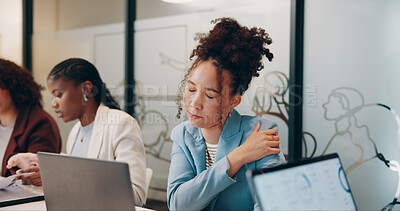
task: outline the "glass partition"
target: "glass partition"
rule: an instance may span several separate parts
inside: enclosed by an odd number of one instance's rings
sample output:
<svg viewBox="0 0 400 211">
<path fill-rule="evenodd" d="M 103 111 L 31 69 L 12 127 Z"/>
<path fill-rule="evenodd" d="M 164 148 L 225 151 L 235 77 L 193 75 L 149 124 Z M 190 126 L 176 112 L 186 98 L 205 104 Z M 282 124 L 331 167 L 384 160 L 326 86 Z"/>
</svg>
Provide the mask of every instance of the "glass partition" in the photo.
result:
<svg viewBox="0 0 400 211">
<path fill-rule="evenodd" d="M 337 152 L 341 159 L 359 210 L 379 210 L 392 201 L 395 196 L 400 177 L 398 162 L 400 158 L 399 120 L 397 114 L 400 110 L 400 99 L 397 94 L 400 87 L 398 80 L 400 76 L 400 42 L 398 38 L 400 34 L 400 2 L 395 0 L 355 0 L 351 1 L 341 0 L 305 0 L 304 79 L 304 130 L 310 132 L 316 138 L 316 146 L 308 146 L 308 151 L 316 150 L 315 156 Z M 392 160 L 388 167 L 383 160 L 383 155 L 386 160 Z M 400 209 L 398 204 L 395 209 Z"/>
</svg>

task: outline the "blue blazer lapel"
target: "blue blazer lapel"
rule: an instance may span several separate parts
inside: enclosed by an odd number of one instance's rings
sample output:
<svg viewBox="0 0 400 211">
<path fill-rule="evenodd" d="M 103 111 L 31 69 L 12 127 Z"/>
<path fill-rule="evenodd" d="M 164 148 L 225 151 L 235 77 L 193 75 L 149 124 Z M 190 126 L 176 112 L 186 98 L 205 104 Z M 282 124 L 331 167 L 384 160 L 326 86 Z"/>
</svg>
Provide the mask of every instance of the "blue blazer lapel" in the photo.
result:
<svg viewBox="0 0 400 211">
<path fill-rule="evenodd" d="M 241 144 L 242 137 L 243 135 L 243 131 L 240 131 L 241 125 L 241 115 L 235 110 L 233 110 L 230 117 L 227 120 L 225 124 L 221 135 L 218 143 L 218 147 L 215 160 L 214 162 L 216 162 L 224 157 L 236 148 Z"/>
<path fill-rule="evenodd" d="M 218 147 L 215 160 L 214 162 L 216 162 L 228 154 L 240 145 L 243 135 L 243 131 L 240 131 L 241 125 L 241 115 L 235 110 L 233 110 L 231 116 L 227 120 L 225 124 L 221 135 L 218 143 Z M 189 149 L 192 155 L 194 164 L 196 169 L 196 174 L 200 173 L 206 169 L 206 164 L 205 151 L 206 145 L 200 129 L 188 124 L 186 127 L 187 132 L 185 136 L 185 144 Z"/>
<path fill-rule="evenodd" d="M 189 149 L 193 158 L 193 161 L 196 169 L 195 170 L 197 171 L 196 174 L 199 174 L 206 169 L 206 165 L 205 150 L 206 145 L 203 138 L 202 134 L 199 128 L 194 127 L 189 124 L 186 127 L 187 132 L 185 136 L 185 143 L 186 145 Z"/>
</svg>

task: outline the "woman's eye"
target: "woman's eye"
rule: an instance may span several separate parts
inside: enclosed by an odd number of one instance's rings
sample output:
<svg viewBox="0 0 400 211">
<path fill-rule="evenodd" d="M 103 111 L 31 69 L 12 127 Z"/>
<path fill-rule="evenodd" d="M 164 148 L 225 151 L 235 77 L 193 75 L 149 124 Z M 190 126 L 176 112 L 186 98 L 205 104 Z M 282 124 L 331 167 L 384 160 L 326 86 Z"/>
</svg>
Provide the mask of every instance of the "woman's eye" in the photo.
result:
<svg viewBox="0 0 400 211">
<path fill-rule="evenodd" d="M 59 98 L 63 97 L 62 96 L 61 92 L 60 94 L 56 94 L 55 97 Z"/>
<path fill-rule="evenodd" d="M 206 97 L 210 99 L 214 99 L 214 97 L 212 97 L 206 94 Z"/>
<path fill-rule="evenodd" d="M 197 90 L 193 89 L 189 89 L 189 92 L 195 92 Z"/>
</svg>

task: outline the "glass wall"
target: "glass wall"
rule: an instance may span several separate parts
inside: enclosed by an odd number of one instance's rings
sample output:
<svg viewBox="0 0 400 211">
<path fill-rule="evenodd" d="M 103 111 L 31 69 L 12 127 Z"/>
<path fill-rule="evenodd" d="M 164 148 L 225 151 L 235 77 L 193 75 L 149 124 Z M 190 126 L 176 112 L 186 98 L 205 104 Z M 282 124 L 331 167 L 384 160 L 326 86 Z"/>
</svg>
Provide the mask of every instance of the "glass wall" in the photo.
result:
<svg viewBox="0 0 400 211">
<path fill-rule="evenodd" d="M 395 0 L 323 0 L 306 0 L 305 9 L 304 72 L 304 130 L 310 132 L 316 139 L 316 146 L 308 146 L 308 151 L 316 150 L 315 156 L 337 152 L 341 159 L 357 204 L 360 210 L 379 210 L 394 199 L 399 182 L 398 169 L 393 164 L 400 160 L 399 129 L 397 112 L 400 112 L 400 100 L 398 96 L 400 73 L 400 39 L 400 2 Z M 382 160 L 378 159 L 379 154 L 392 161 L 390 165 L 392 169 L 388 168 Z M 397 204 L 396 209 L 400 209 Z"/>
</svg>

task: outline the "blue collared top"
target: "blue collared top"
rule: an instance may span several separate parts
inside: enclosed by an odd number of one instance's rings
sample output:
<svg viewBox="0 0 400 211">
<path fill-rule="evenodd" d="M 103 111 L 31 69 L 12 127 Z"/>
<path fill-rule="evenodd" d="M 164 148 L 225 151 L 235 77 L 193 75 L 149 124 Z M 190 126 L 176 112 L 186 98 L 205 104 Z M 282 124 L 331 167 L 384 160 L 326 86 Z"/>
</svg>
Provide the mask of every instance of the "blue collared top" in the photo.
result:
<svg viewBox="0 0 400 211">
<path fill-rule="evenodd" d="M 194 127 L 187 121 L 182 123 L 174 128 L 171 134 L 171 138 L 174 142 L 171 155 L 171 163 L 169 172 L 167 193 L 168 207 L 172 210 L 201 210 L 210 204 L 212 210 L 252 210 L 258 206 L 253 200 L 249 187 L 247 183 L 245 173 L 247 169 L 257 169 L 279 165 L 285 161 L 282 153 L 275 155 L 270 155 L 259 160 L 245 165 L 237 172 L 233 178 L 228 176 L 230 166 L 226 156 L 232 151 L 243 143 L 251 133 L 257 124 L 261 123 L 260 130 L 277 129 L 277 125 L 269 120 L 256 117 L 241 115 L 235 110 L 233 110 L 231 116 L 227 119 L 218 143 L 218 147 L 214 163 L 210 168 L 206 170 L 206 158 L 205 152 L 206 144 L 201 132 L 200 128 Z"/>
</svg>

